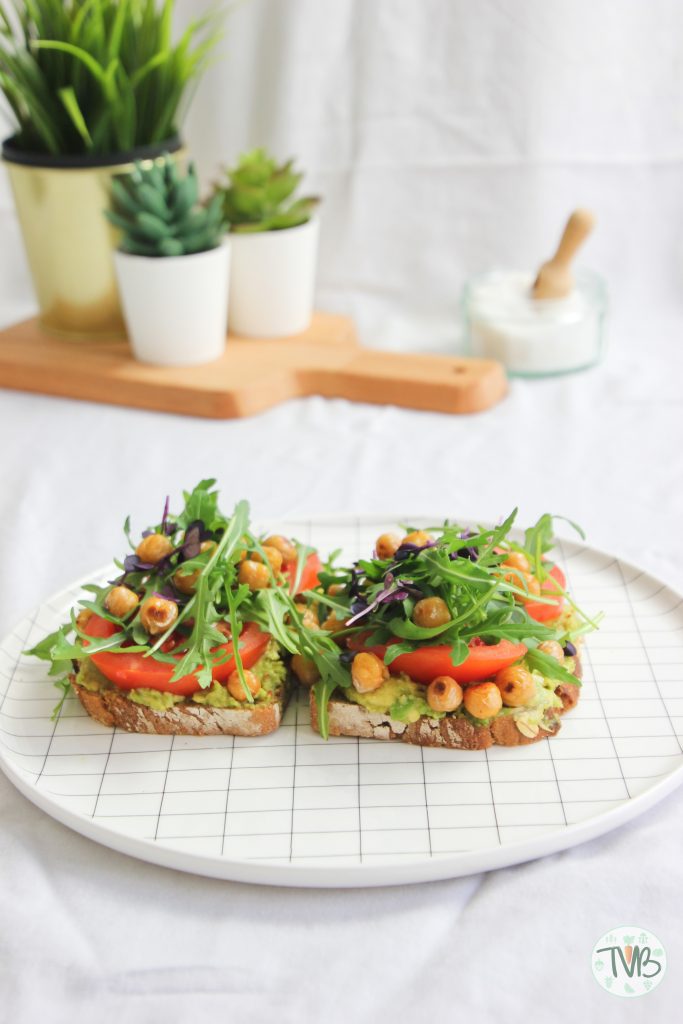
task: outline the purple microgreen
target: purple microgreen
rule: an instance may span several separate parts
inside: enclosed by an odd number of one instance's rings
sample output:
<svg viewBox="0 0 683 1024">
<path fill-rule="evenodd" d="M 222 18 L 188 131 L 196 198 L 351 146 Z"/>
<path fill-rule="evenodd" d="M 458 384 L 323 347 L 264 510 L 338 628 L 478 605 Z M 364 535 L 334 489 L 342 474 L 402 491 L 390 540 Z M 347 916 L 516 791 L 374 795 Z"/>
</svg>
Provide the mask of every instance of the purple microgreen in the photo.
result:
<svg viewBox="0 0 683 1024">
<path fill-rule="evenodd" d="M 383 604 L 403 600 L 415 593 L 421 594 L 420 590 L 410 581 L 394 577 L 393 572 L 389 571 L 385 574 L 383 588 L 370 603 L 355 613 L 351 618 L 347 620 L 346 625 L 350 626 Z"/>
<path fill-rule="evenodd" d="M 472 547 L 463 547 L 449 554 L 449 558 L 454 561 L 459 558 L 466 558 L 473 562 L 478 561 L 478 552 L 476 548 Z"/>
<path fill-rule="evenodd" d="M 166 525 L 169 513 L 170 496 L 167 495 L 165 501 L 162 515 L 161 526 L 161 532 L 166 534 Z"/>
<path fill-rule="evenodd" d="M 393 556 L 396 561 L 402 561 L 413 556 L 418 554 L 422 551 L 436 546 L 438 541 L 431 539 L 422 545 L 418 545 L 412 542 L 405 542 L 401 544 Z"/>
<path fill-rule="evenodd" d="M 479 556 L 478 549 L 472 546 L 464 546 L 453 553 L 451 553 L 449 557 L 453 560 L 458 557 L 467 558 L 472 562 L 476 562 Z M 468 540 L 476 535 L 469 528 L 462 531 L 459 536 L 463 540 Z"/>
<path fill-rule="evenodd" d="M 144 572 L 154 569 L 155 567 L 153 563 L 145 562 L 138 557 L 137 554 L 130 554 L 125 557 L 123 563 L 124 574 L 140 571 Z"/>
<path fill-rule="evenodd" d="M 201 524 L 196 522 L 186 529 L 183 543 L 180 549 L 182 558 L 185 560 L 195 558 L 199 555 L 201 548 Z"/>
</svg>

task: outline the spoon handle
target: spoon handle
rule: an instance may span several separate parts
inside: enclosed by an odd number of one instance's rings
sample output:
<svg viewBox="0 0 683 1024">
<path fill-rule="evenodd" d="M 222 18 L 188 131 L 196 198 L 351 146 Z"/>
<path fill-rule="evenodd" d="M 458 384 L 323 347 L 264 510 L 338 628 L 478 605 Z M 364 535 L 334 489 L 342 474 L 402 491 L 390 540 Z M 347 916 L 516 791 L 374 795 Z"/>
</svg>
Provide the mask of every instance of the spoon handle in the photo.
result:
<svg viewBox="0 0 683 1024">
<path fill-rule="evenodd" d="M 552 261 L 556 265 L 569 266 L 577 250 L 593 229 L 595 222 L 595 216 L 587 209 L 577 209 L 570 215 Z"/>
</svg>

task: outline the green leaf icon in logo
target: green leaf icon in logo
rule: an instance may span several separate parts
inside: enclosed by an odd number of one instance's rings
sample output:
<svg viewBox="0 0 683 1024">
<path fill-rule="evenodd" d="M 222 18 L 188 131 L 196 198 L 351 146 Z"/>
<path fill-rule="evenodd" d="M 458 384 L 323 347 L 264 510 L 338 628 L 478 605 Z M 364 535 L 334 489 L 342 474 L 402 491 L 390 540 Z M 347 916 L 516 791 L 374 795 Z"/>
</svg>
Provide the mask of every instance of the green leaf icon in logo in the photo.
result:
<svg viewBox="0 0 683 1024">
<path fill-rule="evenodd" d="M 635 991 L 627 982 L 624 986 L 624 991 L 628 993 L 629 994 L 634 994 Z"/>
<path fill-rule="evenodd" d="M 600 971 L 602 970 L 604 966 L 604 962 L 602 960 L 598 960 L 594 962 L 594 966 L 596 970 Z"/>
<path fill-rule="evenodd" d="M 647 991 L 649 991 L 652 987 L 652 983 L 649 979 L 644 981 L 644 986 Z"/>
<path fill-rule="evenodd" d="M 632 944 L 634 940 L 635 936 L 626 936 L 626 934 L 623 938 L 625 943 L 628 944 Z"/>
<path fill-rule="evenodd" d="M 612 976 L 607 976 L 604 978 L 604 982 L 606 986 L 606 987 L 610 988 L 612 985 L 614 980 Z"/>
<path fill-rule="evenodd" d="M 652 951 L 652 955 L 656 957 L 661 956 L 662 956 L 664 951 L 660 948 L 657 948 Z"/>
</svg>

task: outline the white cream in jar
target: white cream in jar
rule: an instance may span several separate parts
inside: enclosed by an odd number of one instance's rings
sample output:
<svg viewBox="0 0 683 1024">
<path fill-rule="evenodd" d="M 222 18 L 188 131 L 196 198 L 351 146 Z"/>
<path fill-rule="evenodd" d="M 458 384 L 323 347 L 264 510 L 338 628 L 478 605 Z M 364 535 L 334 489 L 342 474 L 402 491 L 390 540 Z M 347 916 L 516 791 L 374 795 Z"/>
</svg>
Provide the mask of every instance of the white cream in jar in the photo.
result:
<svg viewBox="0 0 683 1024">
<path fill-rule="evenodd" d="M 524 376 L 544 376 L 584 369 L 597 363 L 601 355 L 606 301 L 603 281 L 597 274 L 584 270 L 576 274 L 575 286 L 570 294 L 560 299 L 535 300 L 531 293 L 535 274 L 512 270 L 495 270 L 469 280 L 465 288 L 463 302 L 469 354 L 498 360 L 503 363 L 510 374 Z"/>
</svg>

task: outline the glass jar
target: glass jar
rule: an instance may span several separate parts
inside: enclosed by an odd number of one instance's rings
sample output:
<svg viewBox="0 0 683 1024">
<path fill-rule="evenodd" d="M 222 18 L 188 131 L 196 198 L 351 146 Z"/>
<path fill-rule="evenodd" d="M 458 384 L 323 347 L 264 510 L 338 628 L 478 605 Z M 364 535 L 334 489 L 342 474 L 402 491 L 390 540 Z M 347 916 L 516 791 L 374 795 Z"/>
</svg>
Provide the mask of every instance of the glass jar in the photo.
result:
<svg viewBox="0 0 683 1024">
<path fill-rule="evenodd" d="M 525 377 L 551 376 L 583 370 L 598 363 L 603 353 L 607 299 L 605 282 L 596 272 L 583 269 L 575 273 L 575 287 L 569 295 L 560 299 L 534 300 L 530 292 L 536 275 L 516 270 L 494 270 L 471 278 L 465 285 L 462 300 L 467 355 L 497 359 L 503 364 L 510 375 Z"/>
</svg>

